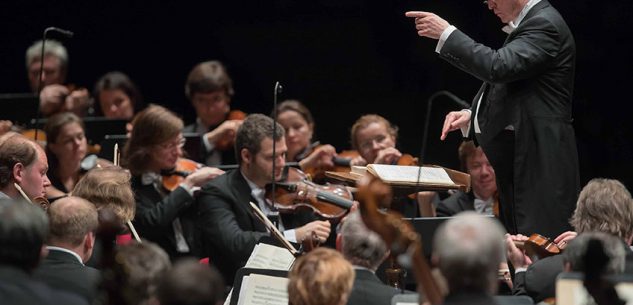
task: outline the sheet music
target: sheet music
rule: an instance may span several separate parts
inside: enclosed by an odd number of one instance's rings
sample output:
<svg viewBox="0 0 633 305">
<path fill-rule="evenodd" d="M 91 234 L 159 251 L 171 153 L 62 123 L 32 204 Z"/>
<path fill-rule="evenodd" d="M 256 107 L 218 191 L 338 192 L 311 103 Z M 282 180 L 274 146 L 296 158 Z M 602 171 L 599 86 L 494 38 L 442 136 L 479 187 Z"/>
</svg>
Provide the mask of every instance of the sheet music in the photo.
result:
<svg viewBox="0 0 633 305">
<path fill-rule="evenodd" d="M 244 268 L 251 268 L 268 269 L 281 270 L 288 271 L 294 262 L 295 258 L 287 249 L 267 244 L 260 243 L 256 245 L 247 262 Z"/>
<path fill-rule="evenodd" d="M 287 290 L 288 280 L 287 278 L 270 276 L 258 274 L 252 274 L 243 278 L 242 284 L 239 297 L 238 305 L 262 304 L 269 305 L 288 305 L 288 294 Z"/>
<path fill-rule="evenodd" d="M 418 181 L 423 183 L 444 184 L 453 185 L 454 183 L 445 170 L 439 167 L 423 167 L 413 166 L 384 165 L 382 164 L 371 164 L 367 167 L 370 171 L 383 180 L 389 182 L 403 182 L 414 183 Z M 420 178 L 418 179 L 418 173 L 420 173 Z"/>
</svg>

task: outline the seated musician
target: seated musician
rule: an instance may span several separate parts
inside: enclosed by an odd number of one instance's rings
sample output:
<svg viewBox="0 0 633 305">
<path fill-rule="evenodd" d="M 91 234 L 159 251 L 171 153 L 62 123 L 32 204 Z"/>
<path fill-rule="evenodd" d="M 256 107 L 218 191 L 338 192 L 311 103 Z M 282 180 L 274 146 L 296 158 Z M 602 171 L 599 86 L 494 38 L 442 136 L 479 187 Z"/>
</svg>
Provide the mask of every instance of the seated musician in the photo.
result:
<svg viewBox="0 0 633 305">
<path fill-rule="evenodd" d="M 353 286 L 348 301 L 347 305 L 373 305 L 390 304 L 392 297 L 400 292 L 399 290 L 391 286 L 385 284 L 375 275 L 376 271 L 382 262 L 386 259 L 389 254 L 387 246 L 380 236 L 366 227 L 358 212 L 353 212 L 348 215 L 342 225 L 337 240 L 337 249 L 342 252 L 343 256 L 352 264 L 356 273 Z"/>
<path fill-rule="evenodd" d="M 436 210 L 437 216 L 452 216 L 462 211 L 471 210 L 482 214 L 493 215 L 493 211 L 496 199 L 495 196 L 497 189 L 494 169 L 493 169 L 481 147 L 476 147 L 472 141 L 464 141 L 460 146 L 458 152 L 462 170 L 470 174 L 471 182 L 471 192 L 467 193 L 459 190 L 454 193 L 449 197 L 443 200 L 437 205 Z"/>
<path fill-rule="evenodd" d="M 374 114 L 368 114 L 360 117 L 353 125 L 351 129 L 351 143 L 353 148 L 357 150 L 360 156 L 351 160 L 351 165 L 363 166 L 369 164 L 397 164 L 399 160 L 403 155 L 396 147 L 398 128 L 381 116 Z M 425 216 L 435 216 L 435 210 L 433 203 L 439 200 L 435 192 L 418 192 L 416 201 L 408 198 L 396 199 L 392 206 L 406 217 Z M 416 204 L 419 204 L 419 210 L 416 209 Z M 416 165 L 414 164 L 403 164 L 406 165 Z"/>
<path fill-rule="evenodd" d="M 79 117 L 72 113 L 68 112 L 63 112 L 50 117 L 44 128 L 47 138 L 46 152 L 49 160 L 49 178 L 51 182 L 51 187 L 47 189 L 47 197 L 50 202 L 61 197 L 66 196 L 84 174 L 93 168 L 106 166 L 111 164 L 109 161 L 97 158 L 97 155 L 87 155 L 88 146 L 83 122 Z"/>
<path fill-rule="evenodd" d="M 165 185 L 165 180 L 162 175 L 176 168 L 183 154 L 184 139 L 181 131 L 183 127 L 182 120 L 173 113 L 162 106 L 150 105 L 136 116 L 133 122 L 134 128 L 124 148 L 122 165 L 130 170 L 132 176 L 132 187 L 135 193 L 136 201 L 136 214 L 133 222 L 140 236 L 156 243 L 168 253 L 171 259 L 183 256 L 198 256 L 199 248 L 195 223 L 195 213 L 193 193 L 199 187 L 224 172 L 215 168 L 204 167 L 195 169 L 170 191 Z"/>
<path fill-rule="evenodd" d="M 52 185 L 47 175 L 48 167 L 48 160 L 43 148 L 32 140 L 28 139 L 21 135 L 9 133 L 3 136 L 4 138 L 0 144 L 0 199 L 24 199 L 33 200 L 34 198 L 46 196 L 46 189 Z M 21 189 L 27 198 L 24 198 L 20 191 Z"/>
<path fill-rule="evenodd" d="M 328 248 L 318 248 L 297 259 L 289 273 L 288 294 L 289 304 L 296 305 L 346 305 L 349 297 L 355 275 L 355 272 L 350 263 L 343 258 L 340 253 Z"/>
<path fill-rule="evenodd" d="M 265 185 L 272 182 L 273 168 L 273 119 L 261 114 L 253 114 L 248 116 L 238 130 L 235 143 L 236 156 L 239 160 L 239 168 L 228 172 L 203 187 L 197 201 L 198 205 L 199 225 L 202 230 L 202 239 L 213 265 L 217 266 L 228 284 L 233 283 L 235 273 L 240 267 L 244 266 L 254 247 L 260 238 L 269 235 L 265 227 L 251 212 L 249 202 L 257 203 L 260 209 L 275 222 L 288 240 L 292 242 L 301 242 L 315 233 L 322 243 L 330 236 L 331 226 L 328 221 L 313 221 L 314 217 L 310 214 L 277 214 L 265 201 Z M 276 135 L 276 149 L 274 174 L 277 179 L 281 178 L 285 162 L 286 147 L 283 127 L 277 124 Z"/>
<path fill-rule="evenodd" d="M 575 232 L 566 232 L 555 238 L 554 242 L 561 246 L 573 239 L 578 234 L 595 231 L 609 234 L 619 238 L 626 254 L 625 273 L 629 274 L 633 273 L 633 252 L 629 247 L 633 238 L 633 198 L 624 185 L 617 180 L 607 179 L 593 179 L 582 189 L 577 202 L 577 206 L 570 221 L 571 225 L 575 228 Z M 536 303 L 555 296 L 555 283 L 557 275 L 563 271 L 563 255 L 554 255 L 534 262 L 515 246 L 513 240 L 525 240 L 524 236 L 512 236 L 508 235 L 506 239 L 508 260 L 512 263 L 516 271 L 514 282 L 513 294 L 527 295 L 533 298 Z"/>
<path fill-rule="evenodd" d="M 312 116 L 309 110 L 300 102 L 296 100 L 286 100 L 279 104 L 277 108 L 277 121 L 284 127 L 285 131 L 286 144 L 288 149 L 286 157 L 286 161 L 291 162 L 298 162 L 301 169 L 314 168 L 330 168 L 334 166 L 332 159 L 336 154 L 335 148 L 330 145 L 318 145 L 318 142 L 312 142 L 315 124 Z"/>
<path fill-rule="evenodd" d="M 492 296 L 497 293 L 498 285 L 497 275 L 499 266 L 503 259 L 504 244 L 503 239 L 504 230 L 496 220 L 480 216 L 473 212 L 462 212 L 446 222 L 439 228 L 434 237 L 432 258 L 446 280 L 449 291 L 443 303 L 452 305 L 467 304 L 496 304 Z"/>
<path fill-rule="evenodd" d="M 222 63 L 218 61 L 208 61 L 197 64 L 190 72 L 185 85 L 185 93 L 195 109 L 196 115 L 196 122 L 186 126 L 183 132 L 193 132 L 202 134 L 202 142 L 204 146 L 204 163 L 208 165 L 235 164 L 235 152 L 232 144 L 237 130 L 243 118 L 232 119 L 231 114 L 244 114 L 239 111 L 230 111 L 230 105 L 234 92 L 231 79 Z"/>
<path fill-rule="evenodd" d="M 112 71 L 107 73 L 99 78 L 94 87 L 93 94 L 95 101 L 98 106 L 95 110 L 95 115 L 113 119 L 123 119 L 131 121 L 136 113 L 142 109 L 143 105 L 143 100 L 140 91 L 131 79 L 124 73 L 116 71 Z"/>
</svg>

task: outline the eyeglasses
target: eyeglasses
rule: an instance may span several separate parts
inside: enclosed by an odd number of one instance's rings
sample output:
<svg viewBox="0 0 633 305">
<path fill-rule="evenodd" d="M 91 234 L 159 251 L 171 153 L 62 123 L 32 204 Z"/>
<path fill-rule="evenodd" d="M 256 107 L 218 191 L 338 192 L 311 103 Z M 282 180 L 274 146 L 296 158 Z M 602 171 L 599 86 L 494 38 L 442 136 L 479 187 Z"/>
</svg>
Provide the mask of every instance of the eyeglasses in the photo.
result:
<svg viewBox="0 0 633 305">
<path fill-rule="evenodd" d="M 186 138 L 179 138 L 175 141 L 174 141 L 167 143 L 159 144 L 158 146 L 163 149 L 166 150 L 172 150 L 176 148 L 183 148 L 186 143 Z"/>
</svg>

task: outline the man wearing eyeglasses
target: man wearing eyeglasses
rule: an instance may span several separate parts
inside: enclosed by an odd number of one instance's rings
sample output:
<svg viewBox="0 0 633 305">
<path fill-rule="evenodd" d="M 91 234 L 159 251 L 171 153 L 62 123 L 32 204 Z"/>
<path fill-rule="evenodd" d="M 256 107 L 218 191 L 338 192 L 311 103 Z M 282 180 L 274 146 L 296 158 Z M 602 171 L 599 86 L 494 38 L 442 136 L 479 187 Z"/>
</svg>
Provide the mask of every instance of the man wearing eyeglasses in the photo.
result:
<svg viewBox="0 0 633 305">
<path fill-rule="evenodd" d="M 507 25 L 502 29 L 509 35 L 501 48 L 494 49 L 478 43 L 440 17 L 430 12 L 408 11 L 405 16 L 414 18 L 418 35 L 438 40 L 436 51 L 441 58 L 483 81 L 483 85 L 475 97 L 471 109 L 448 113 L 444 123 L 441 139 L 445 139 L 448 132 L 460 129 L 464 135 L 475 139 L 483 149 L 495 171 L 500 198 L 500 217 L 509 233 L 538 234 L 554 237 L 569 229 L 568 220 L 574 209 L 579 187 L 578 160 L 571 111 L 576 51 L 574 39 L 566 23 L 556 9 L 546 0 L 491 0 L 484 3 Z"/>
</svg>

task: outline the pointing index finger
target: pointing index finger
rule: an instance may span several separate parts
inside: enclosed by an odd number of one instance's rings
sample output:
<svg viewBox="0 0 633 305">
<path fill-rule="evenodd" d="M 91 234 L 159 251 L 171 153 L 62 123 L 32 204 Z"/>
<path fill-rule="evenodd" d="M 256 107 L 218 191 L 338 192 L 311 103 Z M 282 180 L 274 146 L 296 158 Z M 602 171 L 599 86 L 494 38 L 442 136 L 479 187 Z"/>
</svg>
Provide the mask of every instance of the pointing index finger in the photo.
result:
<svg viewBox="0 0 633 305">
<path fill-rule="evenodd" d="M 418 18 L 422 18 L 427 16 L 431 14 L 430 13 L 422 11 L 407 11 L 409 12 L 405 12 L 405 16 L 408 17 Z"/>
</svg>

